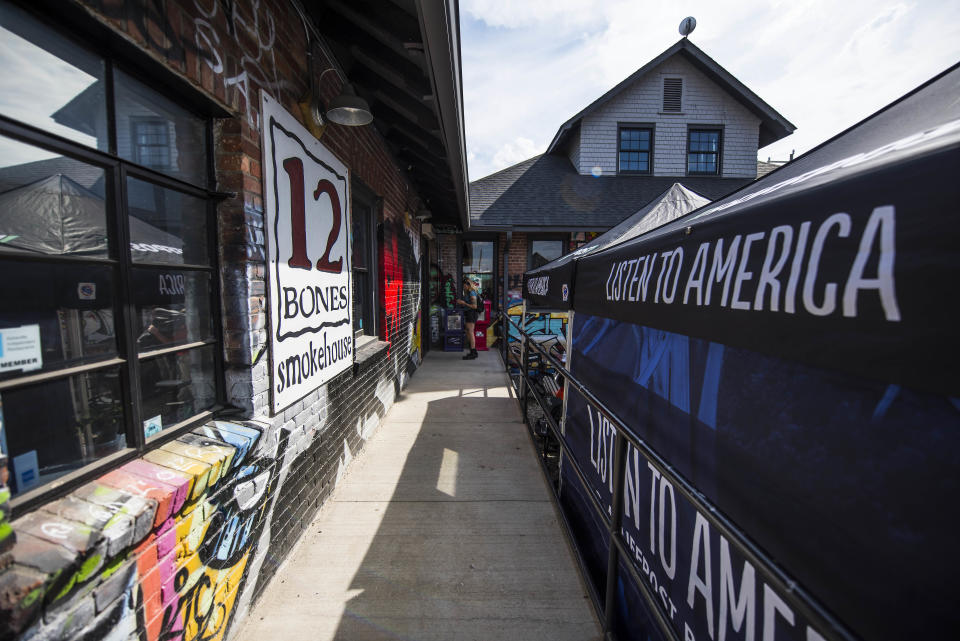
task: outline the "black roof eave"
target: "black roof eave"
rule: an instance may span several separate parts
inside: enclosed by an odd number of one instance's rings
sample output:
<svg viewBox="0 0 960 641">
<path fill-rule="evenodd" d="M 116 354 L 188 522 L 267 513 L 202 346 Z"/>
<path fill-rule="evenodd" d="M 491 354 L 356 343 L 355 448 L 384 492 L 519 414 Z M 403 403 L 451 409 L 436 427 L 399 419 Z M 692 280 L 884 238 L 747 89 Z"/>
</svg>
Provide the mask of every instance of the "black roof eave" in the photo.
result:
<svg viewBox="0 0 960 641">
<path fill-rule="evenodd" d="M 437 100 L 440 127 L 457 202 L 460 223 L 464 231 L 470 227 L 469 207 L 467 197 L 467 163 L 465 149 L 465 133 L 463 109 L 458 0 L 446 0 L 438 3 L 418 0 L 417 7 L 425 54 L 430 72 L 430 81 Z"/>
</svg>

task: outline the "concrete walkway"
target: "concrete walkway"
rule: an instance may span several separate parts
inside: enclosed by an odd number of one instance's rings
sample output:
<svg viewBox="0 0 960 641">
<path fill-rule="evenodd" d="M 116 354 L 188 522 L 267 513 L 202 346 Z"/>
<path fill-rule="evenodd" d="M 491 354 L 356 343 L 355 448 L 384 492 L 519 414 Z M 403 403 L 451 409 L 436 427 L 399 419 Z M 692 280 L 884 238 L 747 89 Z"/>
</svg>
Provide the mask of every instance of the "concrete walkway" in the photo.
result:
<svg viewBox="0 0 960 641">
<path fill-rule="evenodd" d="M 275 577 L 237 634 L 238 641 L 325 641 L 411 640 L 474 641 L 514 640 L 587 641 L 600 638 L 600 631 L 560 525 L 498 355 L 492 350 L 473 362 L 462 362 L 458 353 L 431 352 L 416 374 Z"/>
</svg>

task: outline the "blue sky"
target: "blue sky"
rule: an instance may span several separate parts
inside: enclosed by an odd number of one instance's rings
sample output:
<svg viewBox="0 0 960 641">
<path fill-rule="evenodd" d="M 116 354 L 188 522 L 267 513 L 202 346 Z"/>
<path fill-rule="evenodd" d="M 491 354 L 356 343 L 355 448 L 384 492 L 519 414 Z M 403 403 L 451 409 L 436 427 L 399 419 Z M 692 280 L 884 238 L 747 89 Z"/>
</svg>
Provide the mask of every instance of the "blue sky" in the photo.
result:
<svg viewBox="0 0 960 641">
<path fill-rule="evenodd" d="M 699 22 L 691 40 L 798 127 L 794 134 L 759 151 L 759 158 L 786 159 L 793 149 L 799 155 L 855 123 L 960 60 L 960 2 L 949 0 L 888 1 L 884 0 L 809 0 L 713 2 L 652 2 L 637 0 L 460 0 L 466 131 L 470 180 L 475 180 L 543 152 L 562 123 L 680 38 L 677 27 L 687 14 Z"/>
</svg>

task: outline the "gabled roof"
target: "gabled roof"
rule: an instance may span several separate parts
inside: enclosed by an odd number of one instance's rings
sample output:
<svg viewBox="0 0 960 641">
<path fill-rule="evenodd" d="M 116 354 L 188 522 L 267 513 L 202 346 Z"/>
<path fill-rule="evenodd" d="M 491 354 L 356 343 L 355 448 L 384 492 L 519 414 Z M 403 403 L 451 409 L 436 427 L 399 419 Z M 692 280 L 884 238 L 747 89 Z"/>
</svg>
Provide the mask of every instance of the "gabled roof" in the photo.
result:
<svg viewBox="0 0 960 641">
<path fill-rule="evenodd" d="M 758 179 L 786 164 L 785 161 L 773 161 L 769 162 L 765 161 L 758 161 L 757 164 L 758 168 L 757 175 Z"/>
<path fill-rule="evenodd" d="M 568 231 L 573 230 L 606 230 L 620 223 L 666 191 L 678 180 L 686 187 L 711 200 L 715 200 L 751 182 L 753 178 L 738 178 L 614 175 L 606 176 L 580 175 L 566 156 L 545 154 L 530 159 L 471 183 L 469 189 L 471 229 L 495 229 Z"/>
<path fill-rule="evenodd" d="M 718 85 L 761 120 L 759 142 L 760 149 L 792 133 L 796 127 L 700 49 L 687 39 L 683 38 L 639 69 L 574 116 L 561 126 L 547 150 L 548 154 L 563 148 L 568 134 L 585 117 L 615 97 L 645 75 L 674 55 L 681 55 L 696 68 Z"/>
</svg>

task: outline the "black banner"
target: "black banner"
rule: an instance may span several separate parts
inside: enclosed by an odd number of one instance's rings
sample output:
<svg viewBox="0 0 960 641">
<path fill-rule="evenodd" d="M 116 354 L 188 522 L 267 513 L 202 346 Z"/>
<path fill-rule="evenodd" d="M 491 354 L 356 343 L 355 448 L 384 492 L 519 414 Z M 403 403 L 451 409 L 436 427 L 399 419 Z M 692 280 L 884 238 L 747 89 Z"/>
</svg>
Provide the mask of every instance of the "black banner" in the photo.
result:
<svg viewBox="0 0 960 641">
<path fill-rule="evenodd" d="M 820 640 L 840 638 L 829 622 L 809 606 L 818 603 L 858 638 L 891 640 L 939 638 L 960 624 L 952 586 L 960 564 L 953 538 L 960 515 L 956 499 L 960 461 L 960 405 L 955 398 L 867 380 L 697 338 L 578 312 L 573 320 L 571 364 L 575 375 L 639 436 L 766 554 L 769 567 L 747 560 L 737 540 L 722 535 L 711 515 L 700 511 L 635 448 L 627 446 L 622 530 L 635 568 L 656 597 L 655 603 L 682 639 Z M 569 391 L 563 435 L 589 482 L 588 489 L 607 511 L 612 503 L 616 430 L 575 392 Z M 608 545 L 605 526 L 596 516 L 568 466 L 563 471 L 562 504 L 588 566 L 588 575 L 602 595 Z M 654 639 L 645 602 L 628 574 L 620 573 L 617 597 L 618 639 Z M 810 602 L 770 580 L 775 564 L 811 596 Z"/>
<path fill-rule="evenodd" d="M 798 190 L 777 199 L 758 199 L 718 215 L 698 216 L 670 233 L 655 233 L 577 262 L 576 285 L 578 310 L 725 343 L 881 380 L 954 395 L 960 394 L 960 372 L 953 362 L 960 349 L 960 298 L 955 293 L 960 282 L 960 230 L 954 214 L 960 202 L 960 148 L 955 144 L 925 157 L 858 174 L 820 187 Z"/>
<path fill-rule="evenodd" d="M 535 308 L 555 310 L 566 310 L 571 309 L 572 305 L 571 291 L 573 286 L 575 270 L 575 261 L 568 260 L 553 266 L 547 266 L 540 270 L 535 270 L 525 273 L 523 277 L 523 297 L 531 307 Z"/>
</svg>

